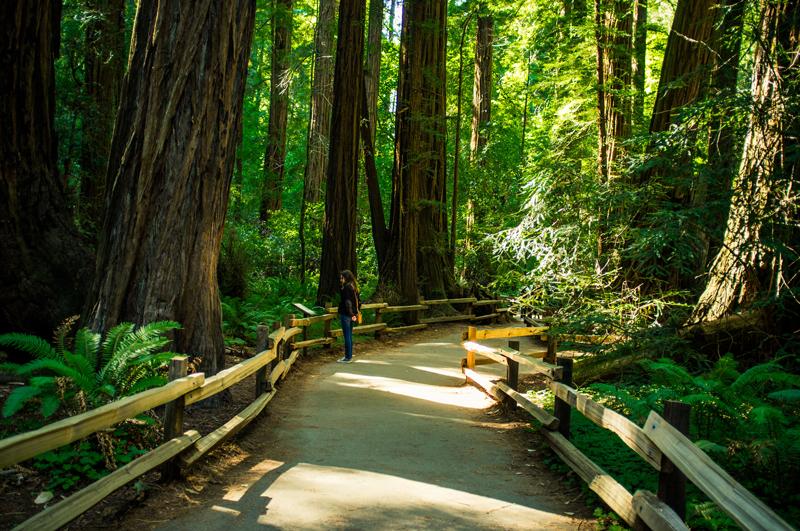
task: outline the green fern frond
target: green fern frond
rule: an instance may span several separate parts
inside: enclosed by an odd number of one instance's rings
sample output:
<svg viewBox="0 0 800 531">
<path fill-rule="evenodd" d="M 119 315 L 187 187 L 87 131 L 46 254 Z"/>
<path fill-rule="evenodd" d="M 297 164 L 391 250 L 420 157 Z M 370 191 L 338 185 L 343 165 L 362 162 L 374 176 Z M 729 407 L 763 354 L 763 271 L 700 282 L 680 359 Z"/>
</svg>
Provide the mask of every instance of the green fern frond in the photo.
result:
<svg viewBox="0 0 800 531">
<path fill-rule="evenodd" d="M 31 376 L 28 382 L 28 385 L 39 387 L 45 389 L 55 386 L 55 377 L 51 376 Z"/>
<path fill-rule="evenodd" d="M 780 365 L 774 362 L 770 362 L 754 366 L 746 371 L 733 383 L 731 387 L 736 390 L 749 390 L 752 392 L 765 389 L 767 385 L 774 387 L 784 388 L 791 387 L 800 387 L 800 376 L 795 375 L 785 372 Z"/>
<path fill-rule="evenodd" d="M 774 431 L 777 428 L 787 424 L 787 418 L 781 410 L 775 407 L 767 405 L 755 407 L 748 413 L 749 420 L 758 428 L 762 428 L 770 432 Z"/>
<path fill-rule="evenodd" d="M 69 350 L 67 343 L 67 336 L 75 324 L 79 319 L 79 315 L 77 315 L 66 318 L 58 327 L 54 332 L 54 340 L 55 350 L 61 357 L 65 351 Z"/>
<path fill-rule="evenodd" d="M 5 418 L 12 416 L 22 408 L 26 402 L 40 395 L 42 391 L 41 387 L 31 386 L 24 386 L 22 387 L 18 387 L 9 394 L 3 406 L 2 413 Z"/>
<path fill-rule="evenodd" d="M 789 403 L 795 404 L 800 402 L 800 389 L 784 389 L 786 390 L 776 391 L 768 394 L 768 397 L 773 400 Z"/>
<path fill-rule="evenodd" d="M 74 353 L 86 359 L 90 367 L 92 372 L 94 372 L 101 340 L 100 334 L 95 333 L 87 328 L 82 328 L 75 334 L 74 349 Z"/>
<path fill-rule="evenodd" d="M 120 344 L 126 336 L 128 336 L 134 329 L 134 324 L 127 322 L 123 322 L 111 328 L 106 334 L 105 338 L 102 342 L 102 349 L 101 364 L 102 366 L 106 365 L 113 355 L 119 348 Z"/>
<path fill-rule="evenodd" d="M 17 374 L 17 372 L 22 365 L 15 363 L 0 363 L 0 373 L 9 374 Z"/>
<path fill-rule="evenodd" d="M 695 385 L 694 379 L 688 371 L 682 367 L 678 366 L 674 361 L 663 358 L 658 360 L 644 360 L 640 363 L 653 377 L 654 381 L 668 386 L 681 385 Z"/>
<path fill-rule="evenodd" d="M 59 359 L 60 357 L 53 347 L 48 342 L 41 338 L 33 335 L 17 333 L 8 333 L 0 335 L 0 346 L 10 347 L 31 354 L 38 359 Z"/>
<path fill-rule="evenodd" d="M 140 379 L 128 389 L 130 394 L 135 394 L 149 389 L 163 386 L 168 382 L 167 378 L 157 375 Z"/>
<path fill-rule="evenodd" d="M 41 398 L 40 411 L 43 417 L 47 418 L 53 415 L 59 409 L 61 405 L 61 401 L 56 395 L 52 394 L 42 394 Z"/>
</svg>

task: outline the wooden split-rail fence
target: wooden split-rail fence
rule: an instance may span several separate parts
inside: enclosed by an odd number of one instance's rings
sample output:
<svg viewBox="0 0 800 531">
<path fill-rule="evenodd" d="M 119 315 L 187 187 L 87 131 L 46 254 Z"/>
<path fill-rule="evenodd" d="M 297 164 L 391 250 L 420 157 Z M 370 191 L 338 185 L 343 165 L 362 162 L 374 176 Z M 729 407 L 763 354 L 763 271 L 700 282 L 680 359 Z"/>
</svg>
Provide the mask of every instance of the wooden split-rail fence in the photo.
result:
<svg viewBox="0 0 800 531">
<path fill-rule="evenodd" d="M 331 322 L 336 316 L 336 309 L 328 308 L 322 316 L 296 302 L 295 307 L 304 314 L 301 318 L 293 314 L 285 316 L 282 323 L 273 324 L 271 333 L 267 326 L 258 326 L 257 354 L 208 378 L 202 373 L 188 374 L 187 356 L 172 358 L 169 370 L 170 383 L 116 401 L 90 411 L 49 424 L 39 429 L 0 440 L 0 470 L 86 437 L 160 406 L 164 406 L 164 442 L 160 446 L 68 497 L 48 507 L 15 528 L 21 530 L 54 530 L 65 525 L 129 482 L 146 473 L 160 467 L 163 478 L 173 478 L 180 469 L 188 467 L 221 443 L 230 438 L 257 417 L 277 393 L 277 384 L 283 380 L 301 353 L 313 346 L 329 347 L 342 332 L 331 328 Z M 374 322 L 354 327 L 355 334 L 373 333 L 377 335 L 424 328 L 432 323 L 462 321 L 488 321 L 503 315 L 509 309 L 497 307 L 504 301 L 469 298 L 425 300 L 416 305 L 396 306 L 380 303 L 362 305 L 362 310 L 374 310 Z M 183 422 L 185 408 L 219 393 L 250 377 L 255 377 L 255 401 L 215 431 L 202 436 L 197 430 L 184 431 Z M 419 315 L 433 306 L 459 305 L 464 313 L 424 318 Z M 410 311 L 410 324 L 393 327 L 382 320 L 385 314 Z M 309 327 L 323 322 L 322 338 L 309 339 Z M 473 314 L 474 307 L 488 307 L 488 314 L 477 316 Z"/>
<path fill-rule="evenodd" d="M 665 402 L 664 417 L 652 411 L 641 427 L 617 412 L 601 405 L 572 387 L 573 359 L 557 356 L 557 338 L 547 337 L 548 327 L 531 326 L 482 330 L 470 326 L 463 338 L 466 356 L 460 364 L 468 380 L 480 387 L 496 399 L 512 407 L 521 407 L 541 424 L 541 432 L 556 454 L 616 513 L 634 529 L 648 528 L 656 530 L 685 530 L 686 478 L 694 484 L 744 529 L 772 531 L 793 529 L 772 510 L 743 487 L 687 438 L 689 423 L 689 406 L 679 402 Z M 570 442 L 570 420 L 573 407 L 597 425 L 612 432 L 659 473 L 658 494 L 640 490 L 632 494 Z M 519 373 L 520 369 L 545 375 L 555 398 L 554 410 L 551 414 L 518 391 Z M 537 336 L 548 339 L 547 351 L 527 355 L 520 353 L 518 337 Z M 506 378 L 497 380 L 476 371 L 476 366 L 488 363 L 499 363 L 506 366 Z M 479 342 L 481 340 L 510 338 L 508 348 L 493 348 Z"/>
</svg>

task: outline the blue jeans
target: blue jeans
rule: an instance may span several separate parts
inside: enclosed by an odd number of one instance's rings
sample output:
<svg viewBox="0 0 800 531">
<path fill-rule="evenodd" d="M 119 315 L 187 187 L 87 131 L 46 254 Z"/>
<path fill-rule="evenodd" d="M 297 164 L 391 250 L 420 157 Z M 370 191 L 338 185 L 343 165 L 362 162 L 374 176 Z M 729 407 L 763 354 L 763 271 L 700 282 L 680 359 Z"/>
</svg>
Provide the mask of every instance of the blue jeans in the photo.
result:
<svg viewBox="0 0 800 531">
<path fill-rule="evenodd" d="M 352 359 L 353 345 L 353 328 L 354 322 L 350 316 L 340 315 L 340 322 L 343 333 L 345 353 L 344 356 L 346 360 Z"/>
</svg>

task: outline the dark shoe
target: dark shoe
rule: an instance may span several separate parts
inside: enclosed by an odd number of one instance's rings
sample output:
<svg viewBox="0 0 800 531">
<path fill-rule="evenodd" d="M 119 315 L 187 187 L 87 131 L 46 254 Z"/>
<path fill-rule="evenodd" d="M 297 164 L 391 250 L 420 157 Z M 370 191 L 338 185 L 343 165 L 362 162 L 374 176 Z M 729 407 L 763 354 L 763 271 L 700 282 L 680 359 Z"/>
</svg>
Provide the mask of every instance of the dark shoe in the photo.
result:
<svg viewBox="0 0 800 531">
<path fill-rule="evenodd" d="M 339 363 L 352 363 L 352 358 L 347 358 L 343 357 L 336 361 Z"/>
</svg>

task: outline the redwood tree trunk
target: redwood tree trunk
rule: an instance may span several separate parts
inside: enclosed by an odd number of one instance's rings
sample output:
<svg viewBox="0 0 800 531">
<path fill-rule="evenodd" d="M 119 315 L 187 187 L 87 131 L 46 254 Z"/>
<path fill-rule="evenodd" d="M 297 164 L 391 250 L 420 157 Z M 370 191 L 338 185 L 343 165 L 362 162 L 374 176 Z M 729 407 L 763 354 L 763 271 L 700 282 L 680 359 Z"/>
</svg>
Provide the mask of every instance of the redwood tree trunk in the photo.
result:
<svg viewBox="0 0 800 531">
<path fill-rule="evenodd" d="M 492 68 L 493 20 L 492 15 L 482 15 L 477 17 L 477 30 L 474 65 L 473 100 L 473 107 L 470 148 L 470 160 L 477 160 L 488 141 L 488 133 L 487 126 L 491 118 Z"/>
<path fill-rule="evenodd" d="M 264 187 L 262 193 L 260 209 L 260 220 L 267 221 L 270 212 L 280 210 L 282 206 L 282 194 L 286 152 L 286 130 L 288 114 L 290 71 L 289 56 L 291 47 L 292 6 L 293 0 L 275 0 L 272 19 L 273 37 L 270 89 L 270 107 L 267 140 L 264 163 Z"/>
<path fill-rule="evenodd" d="M 85 223 L 96 235 L 101 228 L 105 195 L 105 179 L 114 124 L 124 72 L 126 56 L 125 39 L 125 0 L 91 0 L 86 4 L 93 14 L 86 28 L 85 85 L 87 107 L 84 119 L 81 165 L 82 171 L 80 188 L 81 212 Z"/>
<path fill-rule="evenodd" d="M 442 0 L 410 0 L 404 4 L 397 105 L 391 224 L 392 242 L 385 269 L 385 278 L 396 287 L 398 296 L 403 302 L 412 303 L 418 300 L 420 287 L 425 295 L 445 293 L 452 285 L 452 268 L 448 266 L 446 258 L 447 239 L 445 195 L 445 145 L 444 70 L 446 31 L 446 2 Z"/>
<path fill-rule="evenodd" d="M 676 9 L 664 56 L 657 94 L 650 125 L 650 133 L 666 131 L 675 121 L 677 114 L 682 108 L 695 102 L 702 93 L 706 85 L 712 62 L 711 48 L 710 44 L 719 0 L 679 0 Z"/>
<path fill-rule="evenodd" d="M 692 315 L 692 321 L 714 320 L 748 305 L 758 298 L 772 298 L 783 289 L 797 287 L 797 260 L 798 222 L 796 190 L 800 180 L 800 164 L 797 137 L 800 126 L 797 92 L 800 81 L 800 0 L 765 0 L 763 4 L 761 32 L 758 36 L 752 83 L 754 104 L 734 192 L 723 245 L 710 268 L 708 281 Z"/>
<path fill-rule="evenodd" d="M 91 256 L 78 237 L 67 210 L 63 186 L 58 175 L 54 117 L 55 101 L 54 60 L 59 51 L 61 1 L 39 1 L 34 8 L 28 1 L 18 0 L 4 3 L 4 14 L 0 19 L 0 168 L 0 298 L 0 332 L 19 331 L 48 336 L 61 321 L 80 310 L 90 269 Z"/>
<path fill-rule="evenodd" d="M 314 63 L 312 80 L 311 101 L 307 147 L 307 156 L 304 180 L 304 201 L 316 203 L 321 199 L 322 186 L 327 170 L 331 115 L 331 103 L 333 99 L 333 82 L 335 23 L 336 0 L 319 0 L 317 21 L 314 39 Z"/>
<path fill-rule="evenodd" d="M 604 152 L 601 156 L 601 175 L 606 180 L 618 174 L 617 164 L 622 158 L 622 142 L 630 136 L 632 107 L 630 98 L 632 59 L 632 25 L 633 17 L 632 6 L 628 0 L 606 0 L 598 3 L 598 67 L 599 71 L 598 88 L 602 105 L 599 106 L 601 124 L 599 145 Z"/>
<path fill-rule="evenodd" d="M 340 4 L 334 85 L 334 95 L 331 124 L 331 145 L 327 179 L 321 268 L 317 300 L 321 303 L 331 300 L 339 291 L 339 271 L 346 269 L 357 272 L 356 249 L 356 229 L 357 197 L 360 105 L 354 103 L 362 100 L 363 76 L 364 26 L 366 9 L 364 0 L 341 0 Z"/>
<path fill-rule="evenodd" d="M 224 367 L 224 349 L 216 271 L 237 145 L 255 11 L 255 0 L 205 0 L 201 2 L 174 0 L 140 0 L 132 39 L 130 69 L 125 78 L 110 156 L 108 207 L 99 248 L 95 281 L 85 313 L 88 324 L 95 330 L 107 329 L 120 321 L 143 323 L 170 318 L 183 324 L 175 339 L 175 350 L 201 356 L 206 374 L 214 374 Z"/>
<path fill-rule="evenodd" d="M 635 0 L 633 11 L 634 16 L 632 78 L 634 91 L 633 98 L 633 112 L 632 121 L 637 130 L 644 127 L 644 107 L 646 67 L 647 25 L 648 18 L 647 13 L 648 9 L 647 0 Z"/>
<path fill-rule="evenodd" d="M 383 0 L 369 0 L 369 17 L 367 51 L 365 74 L 367 107 L 371 132 L 371 143 L 374 147 L 377 128 L 377 105 L 380 75 L 381 55 L 381 44 L 383 21 Z"/>
</svg>

